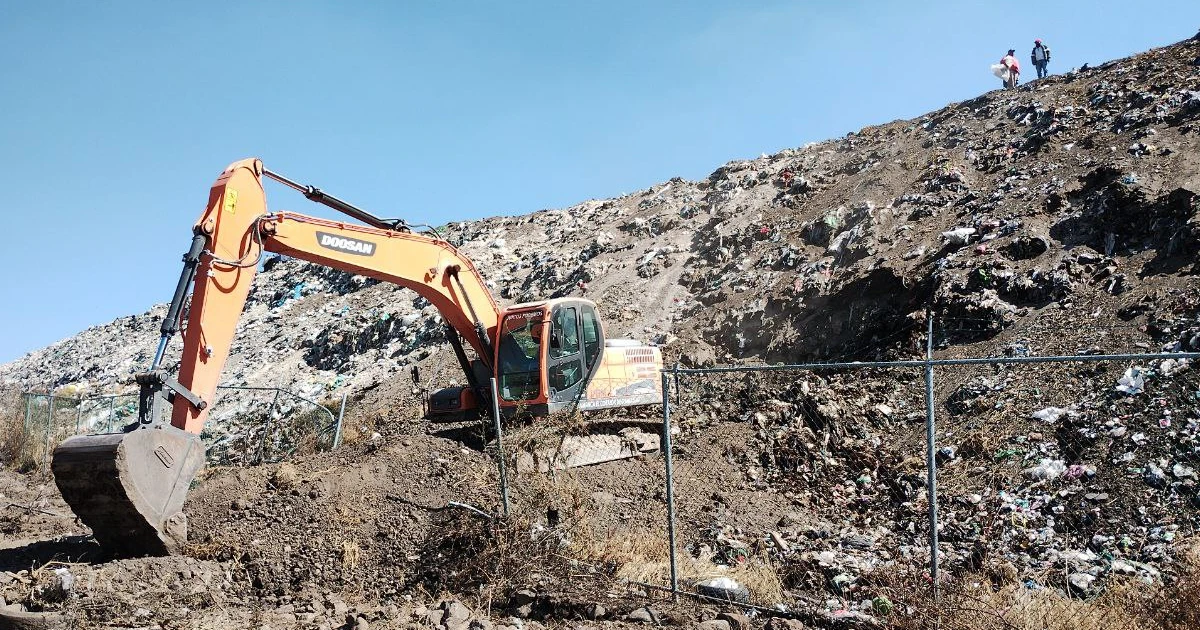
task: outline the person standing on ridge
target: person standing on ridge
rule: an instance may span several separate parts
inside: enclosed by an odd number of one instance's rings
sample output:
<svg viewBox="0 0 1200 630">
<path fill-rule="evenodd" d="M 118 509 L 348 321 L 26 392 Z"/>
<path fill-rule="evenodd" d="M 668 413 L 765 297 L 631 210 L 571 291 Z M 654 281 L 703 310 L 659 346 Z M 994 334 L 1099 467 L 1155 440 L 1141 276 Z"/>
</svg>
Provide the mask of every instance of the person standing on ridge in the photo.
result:
<svg viewBox="0 0 1200 630">
<path fill-rule="evenodd" d="M 1004 82 L 1003 87 L 1007 89 L 1013 89 L 1017 86 L 1019 78 L 1019 63 L 1015 56 L 1015 49 L 1009 49 L 1007 54 L 1001 59 L 1000 64 L 1008 70 L 1008 79 Z"/>
<path fill-rule="evenodd" d="M 1037 78 L 1040 79 L 1044 78 L 1048 75 L 1047 66 L 1050 59 L 1050 49 L 1039 39 L 1035 39 L 1034 46 L 1031 52 L 1031 61 L 1037 71 Z"/>
</svg>

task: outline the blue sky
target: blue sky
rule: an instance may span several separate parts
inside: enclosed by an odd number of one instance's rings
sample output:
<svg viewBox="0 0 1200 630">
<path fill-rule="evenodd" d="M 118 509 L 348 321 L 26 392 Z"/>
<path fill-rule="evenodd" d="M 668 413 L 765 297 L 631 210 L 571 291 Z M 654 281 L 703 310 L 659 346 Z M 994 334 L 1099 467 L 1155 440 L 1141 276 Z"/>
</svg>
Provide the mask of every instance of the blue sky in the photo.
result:
<svg viewBox="0 0 1200 630">
<path fill-rule="evenodd" d="M 535 211 L 634 191 L 676 176 L 699 180 L 723 163 L 845 134 L 866 125 L 913 117 L 997 87 L 987 67 L 1013 46 L 1025 61 L 1033 38 L 1042 36 L 1053 49 L 1052 72 L 1111 59 L 1190 37 L 1200 25 L 1200 1 L 984 2 L 966 1 L 632 2 L 249 2 L 239 3 L 0 1 L 0 177 L 6 238 L 0 252 L 0 363 L 84 329 L 168 300 L 196 217 L 217 174 L 233 160 L 259 155 L 269 167 L 379 214 L 429 223 Z M 270 207 L 328 215 L 289 190 L 268 186 Z"/>
</svg>

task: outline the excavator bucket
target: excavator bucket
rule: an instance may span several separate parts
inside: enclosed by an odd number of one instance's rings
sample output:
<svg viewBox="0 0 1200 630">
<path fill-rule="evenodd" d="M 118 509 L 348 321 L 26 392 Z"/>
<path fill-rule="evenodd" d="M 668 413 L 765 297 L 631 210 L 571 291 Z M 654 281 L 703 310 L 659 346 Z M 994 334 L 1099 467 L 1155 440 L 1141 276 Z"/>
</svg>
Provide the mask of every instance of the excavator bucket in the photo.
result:
<svg viewBox="0 0 1200 630">
<path fill-rule="evenodd" d="M 71 437 L 54 450 L 51 466 L 56 483 L 64 499 L 81 521 L 91 528 L 96 539 L 105 550 L 117 556 L 126 557 L 169 554 L 177 551 L 186 541 L 187 522 L 182 509 L 190 484 L 205 462 L 205 447 L 198 436 L 165 424 L 143 425 L 129 432 Z"/>
</svg>

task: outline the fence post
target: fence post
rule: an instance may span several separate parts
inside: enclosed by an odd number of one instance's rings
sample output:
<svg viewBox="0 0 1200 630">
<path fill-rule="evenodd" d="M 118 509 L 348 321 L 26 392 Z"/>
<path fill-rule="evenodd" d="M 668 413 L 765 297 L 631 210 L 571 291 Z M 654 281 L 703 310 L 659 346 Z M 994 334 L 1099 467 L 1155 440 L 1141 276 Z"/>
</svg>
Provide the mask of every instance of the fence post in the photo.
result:
<svg viewBox="0 0 1200 630">
<path fill-rule="evenodd" d="M 51 437 L 55 398 L 53 393 L 49 393 L 49 398 L 48 413 L 46 425 L 44 460 L 44 465 L 49 463 Z"/>
<path fill-rule="evenodd" d="M 105 431 L 111 433 L 114 422 L 114 404 L 115 396 L 109 396 L 109 408 L 107 420 L 105 424 Z"/>
<path fill-rule="evenodd" d="M 680 384 L 680 379 L 679 375 L 678 370 L 680 366 L 680 361 L 676 361 L 673 372 L 674 372 L 674 376 L 675 396 L 676 403 L 680 402 L 681 393 Z"/>
<path fill-rule="evenodd" d="M 933 597 L 936 605 L 939 598 L 938 569 L 938 531 L 936 473 L 937 466 L 936 459 L 933 368 L 933 313 L 927 313 L 927 346 L 925 370 L 926 423 L 927 455 L 927 477 L 929 509 L 929 524 L 930 528 L 929 541 L 931 553 L 930 572 L 933 589 Z"/>
<path fill-rule="evenodd" d="M 340 405 L 335 427 L 335 432 L 333 440 L 332 449 L 336 449 L 340 445 L 342 432 L 342 427 L 347 398 L 347 394 L 343 392 L 341 399 Z"/>
<path fill-rule="evenodd" d="M 661 376 L 663 397 L 663 427 L 662 448 L 664 455 L 666 486 L 666 492 L 671 589 L 673 601 L 678 602 L 678 582 L 676 548 L 675 513 L 673 482 L 673 471 L 669 396 L 670 390 L 670 383 L 668 372 L 664 370 Z M 673 372 L 678 379 L 678 367 Z"/>
<path fill-rule="evenodd" d="M 81 430 L 81 424 L 82 406 L 84 399 L 81 395 L 77 400 L 76 425 L 76 429 L 75 433 L 76 435 L 80 434 Z"/>
<path fill-rule="evenodd" d="M 31 419 L 33 393 L 25 393 L 23 395 L 25 399 L 25 405 L 24 426 L 26 437 L 31 429 L 30 423 Z"/>
<path fill-rule="evenodd" d="M 497 381 L 493 376 L 490 381 L 492 405 L 492 414 L 494 421 L 494 429 L 496 434 L 497 448 L 498 471 L 500 479 L 500 484 L 503 513 L 505 517 L 509 516 L 510 507 L 506 471 L 505 458 L 502 439 L 502 428 Z"/>
<path fill-rule="evenodd" d="M 268 409 L 268 412 L 260 441 L 260 446 L 258 460 L 259 464 L 265 463 L 265 447 L 267 438 L 272 422 L 274 410 L 278 400 L 280 390 L 276 387 L 272 402 Z"/>
</svg>

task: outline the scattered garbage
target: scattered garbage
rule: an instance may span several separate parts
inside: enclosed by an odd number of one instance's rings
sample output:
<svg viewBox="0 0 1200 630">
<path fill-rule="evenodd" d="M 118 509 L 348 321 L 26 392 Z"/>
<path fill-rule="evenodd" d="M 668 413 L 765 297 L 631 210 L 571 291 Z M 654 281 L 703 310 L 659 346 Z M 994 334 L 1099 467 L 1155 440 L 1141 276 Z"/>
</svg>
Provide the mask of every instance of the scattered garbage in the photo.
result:
<svg viewBox="0 0 1200 630">
<path fill-rule="evenodd" d="M 1079 594 L 1087 594 L 1095 581 L 1096 577 L 1086 573 L 1079 572 L 1068 575 L 1068 583 L 1072 589 Z"/>
<path fill-rule="evenodd" d="M 1172 474 L 1175 478 L 1183 480 L 1187 479 L 1196 480 L 1198 479 L 1196 471 L 1192 468 L 1181 463 L 1176 463 L 1172 468 Z"/>
</svg>

